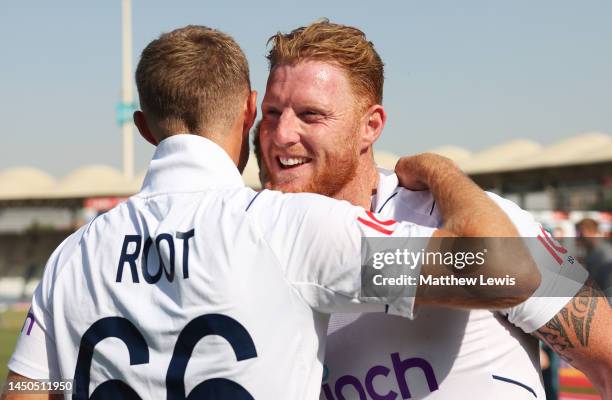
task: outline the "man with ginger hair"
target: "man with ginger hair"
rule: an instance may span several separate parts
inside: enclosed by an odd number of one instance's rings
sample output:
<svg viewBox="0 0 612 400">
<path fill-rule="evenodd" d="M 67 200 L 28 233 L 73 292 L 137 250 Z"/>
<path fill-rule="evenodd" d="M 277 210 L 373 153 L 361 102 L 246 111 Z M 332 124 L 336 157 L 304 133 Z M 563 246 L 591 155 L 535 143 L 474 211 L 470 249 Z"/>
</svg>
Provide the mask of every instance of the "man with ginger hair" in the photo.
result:
<svg viewBox="0 0 612 400">
<path fill-rule="evenodd" d="M 50 379 L 54 385 L 73 378 L 73 399 L 175 399 L 196 398 L 219 399 L 312 399 L 318 397 L 328 317 L 329 312 L 354 309 L 411 315 L 416 288 L 407 286 L 386 300 L 360 297 L 361 238 L 375 236 L 377 231 L 359 221 L 378 217 L 354 205 L 311 194 L 286 194 L 270 191 L 256 192 L 245 186 L 240 174 L 248 153 L 248 134 L 256 115 L 256 93 L 250 89 L 248 65 L 243 52 L 230 36 L 206 27 L 190 26 L 161 35 L 144 49 L 135 75 L 142 109 L 133 115 L 141 135 L 157 147 L 140 193 L 90 222 L 64 241 L 52 255 L 32 301 L 32 307 L 9 366 L 11 371 L 2 399 L 50 399 L 55 394 L 26 392 L 39 380 Z M 415 169 L 406 179 L 430 185 L 451 219 L 473 217 L 481 211 L 498 224 L 471 231 L 460 224 L 440 229 L 386 220 L 385 228 L 398 240 L 407 244 L 409 238 L 451 237 L 474 233 L 516 235 L 516 230 L 498 207 L 464 175 L 442 158 L 405 158 L 405 169 Z M 488 266 L 501 272 L 510 271 L 508 262 L 491 262 Z M 524 275 L 537 271 L 531 261 L 517 265 Z M 452 194 L 455 189 L 467 191 L 472 197 L 469 202 Z M 518 300 L 526 295 L 514 293 Z"/>
<path fill-rule="evenodd" d="M 530 238 L 530 249 L 542 275 L 542 284 L 534 296 L 518 306 L 495 311 L 480 310 L 464 311 L 431 307 L 435 305 L 467 306 L 447 295 L 453 288 L 445 287 L 431 295 L 417 298 L 417 304 L 421 304 L 417 318 L 411 321 L 371 314 L 332 315 L 330 324 L 321 396 L 324 400 L 424 398 L 431 399 L 466 398 L 545 398 L 539 370 L 537 337 L 542 339 L 563 357 L 587 374 L 606 398 L 611 398 L 612 338 L 606 331 L 612 320 L 612 314 L 601 293 L 587 278 L 587 272 L 570 257 L 530 215 L 508 200 L 489 194 L 511 219 L 522 236 Z M 270 73 L 262 106 L 262 121 L 256 140 L 268 187 L 289 192 L 314 192 L 349 201 L 393 219 L 409 221 L 434 227 L 449 223 L 440 213 L 444 207 L 428 192 L 400 189 L 395 173 L 375 168 L 372 146 L 382 132 L 387 116 L 382 104 L 383 84 L 383 63 L 373 46 L 359 29 L 323 20 L 270 38 Z M 484 298 L 475 306 L 487 308 L 492 305 Z M 476 217 L 474 224 L 487 223 Z"/>
</svg>

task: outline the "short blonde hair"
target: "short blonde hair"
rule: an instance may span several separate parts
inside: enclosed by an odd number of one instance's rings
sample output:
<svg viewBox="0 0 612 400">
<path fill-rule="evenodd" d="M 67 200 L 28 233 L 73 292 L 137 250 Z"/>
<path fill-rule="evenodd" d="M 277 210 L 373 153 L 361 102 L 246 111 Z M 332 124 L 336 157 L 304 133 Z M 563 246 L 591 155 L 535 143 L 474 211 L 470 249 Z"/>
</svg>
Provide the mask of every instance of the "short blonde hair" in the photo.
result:
<svg viewBox="0 0 612 400">
<path fill-rule="evenodd" d="M 384 77 L 384 65 L 372 42 L 368 41 L 365 34 L 359 29 L 349 26 L 331 23 L 327 18 L 307 26 L 298 28 L 287 34 L 279 32 L 268 40 L 272 47 L 267 56 L 270 64 L 270 71 L 279 65 L 296 63 L 309 60 L 328 62 L 337 65 L 346 73 L 355 94 L 359 97 L 358 101 L 364 108 L 376 104 L 382 104 Z"/>
<path fill-rule="evenodd" d="M 202 26 L 194 26 L 190 25 L 162 35 L 150 43 L 143 51 L 136 72 L 136 80 L 141 106 L 144 111 L 160 121 L 171 124 L 178 122 L 183 124 L 193 133 L 201 133 L 213 130 L 224 131 L 233 123 L 238 114 L 242 103 L 250 90 L 249 70 L 246 56 L 232 37 L 217 30 Z"/>
</svg>

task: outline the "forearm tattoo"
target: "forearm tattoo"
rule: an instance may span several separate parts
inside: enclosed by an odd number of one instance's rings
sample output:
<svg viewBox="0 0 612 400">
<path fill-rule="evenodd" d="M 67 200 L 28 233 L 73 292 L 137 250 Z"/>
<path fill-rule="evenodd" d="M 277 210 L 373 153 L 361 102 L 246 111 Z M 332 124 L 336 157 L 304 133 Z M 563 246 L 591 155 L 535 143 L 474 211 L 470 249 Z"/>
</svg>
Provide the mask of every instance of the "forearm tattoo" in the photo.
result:
<svg viewBox="0 0 612 400">
<path fill-rule="evenodd" d="M 554 317 L 544 326 L 537 331 L 536 335 L 546 343 L 566 361 L 570 362 L 573 360 L 567 355 L 567 350 L 579 347 L 587 347 L 589 342 L 590 327 L 599 301 L 603 294 L 594 285 L 593 281 L 590 278 L 572 300 Z"/>
</svg>

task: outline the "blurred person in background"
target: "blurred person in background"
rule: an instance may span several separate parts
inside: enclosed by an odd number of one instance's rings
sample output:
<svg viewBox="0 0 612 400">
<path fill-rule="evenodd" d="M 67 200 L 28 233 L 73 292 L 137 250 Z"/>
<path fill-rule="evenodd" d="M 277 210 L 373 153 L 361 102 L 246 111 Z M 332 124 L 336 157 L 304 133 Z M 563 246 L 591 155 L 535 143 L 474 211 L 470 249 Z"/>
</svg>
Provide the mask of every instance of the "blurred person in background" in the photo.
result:
<svg viewBox="0 0 612 400">
<path fill-rule="evenodd" d="M 540 364 L 542 371 L 545 393 L 546 391 L 546 400 L 557 400 L 559 395 L 559 359 L 552 349 L 540 340 Z"/>
<path fill-rule="evenodd" d="M 612 304 L 612 245 L 609 239 L 605 233 L 601 231 L 599 224 L 596 220 L 589 218 L 585 218 L 576 224 L 576 234 L 578 243 L 586 250 L 585 265 L 591 276 L 599 286 L 605 294 L 610 304 Z"/>
</svg>

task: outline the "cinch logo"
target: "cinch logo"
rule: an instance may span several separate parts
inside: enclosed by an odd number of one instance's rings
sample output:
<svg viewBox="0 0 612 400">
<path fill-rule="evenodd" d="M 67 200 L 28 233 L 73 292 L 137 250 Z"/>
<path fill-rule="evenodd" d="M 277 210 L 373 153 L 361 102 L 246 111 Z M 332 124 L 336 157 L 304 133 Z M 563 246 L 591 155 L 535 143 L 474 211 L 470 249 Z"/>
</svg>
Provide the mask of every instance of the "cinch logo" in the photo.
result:
<svg viewBox="0 0 612 400">
<path fill-rule="evenodd" d="M 390 390 L 386 393 L 380 393 L 374 386 L 374 381 L 377 376 L 387 377 L 392 370 L 384 366 L 378 365 L 371 368 L 367 373 L 363 384 L 357 377 L 350 375 L 345 375 L 337 379 L 335 383 L 331 382 L 325 383 L 329 374 L 327 367 L 325 367 L 324 374 L 324 383 L 322 386 L 322 390 L 325 400 L 343 400 L 354 399 L 354 393 L 358 395 L 359 400 L 394 400 L 399 398 L 397 392 Z M 431 393 L 439 388 L 432 366 L 426 360 L 417 357 L 401 360 L 397 352 L 390 355 L 397 385 L 401 393 L 401 399 L 408 399 L 412 398 L 408 383 L 406 380 L 406 372 L 412 368 L 420 368 L 424 375 Z M 345 396 L 343 390 L 348 386 L 353 388 L 346 391 L 350 393 L 348 398 Z"/>
</svg>

